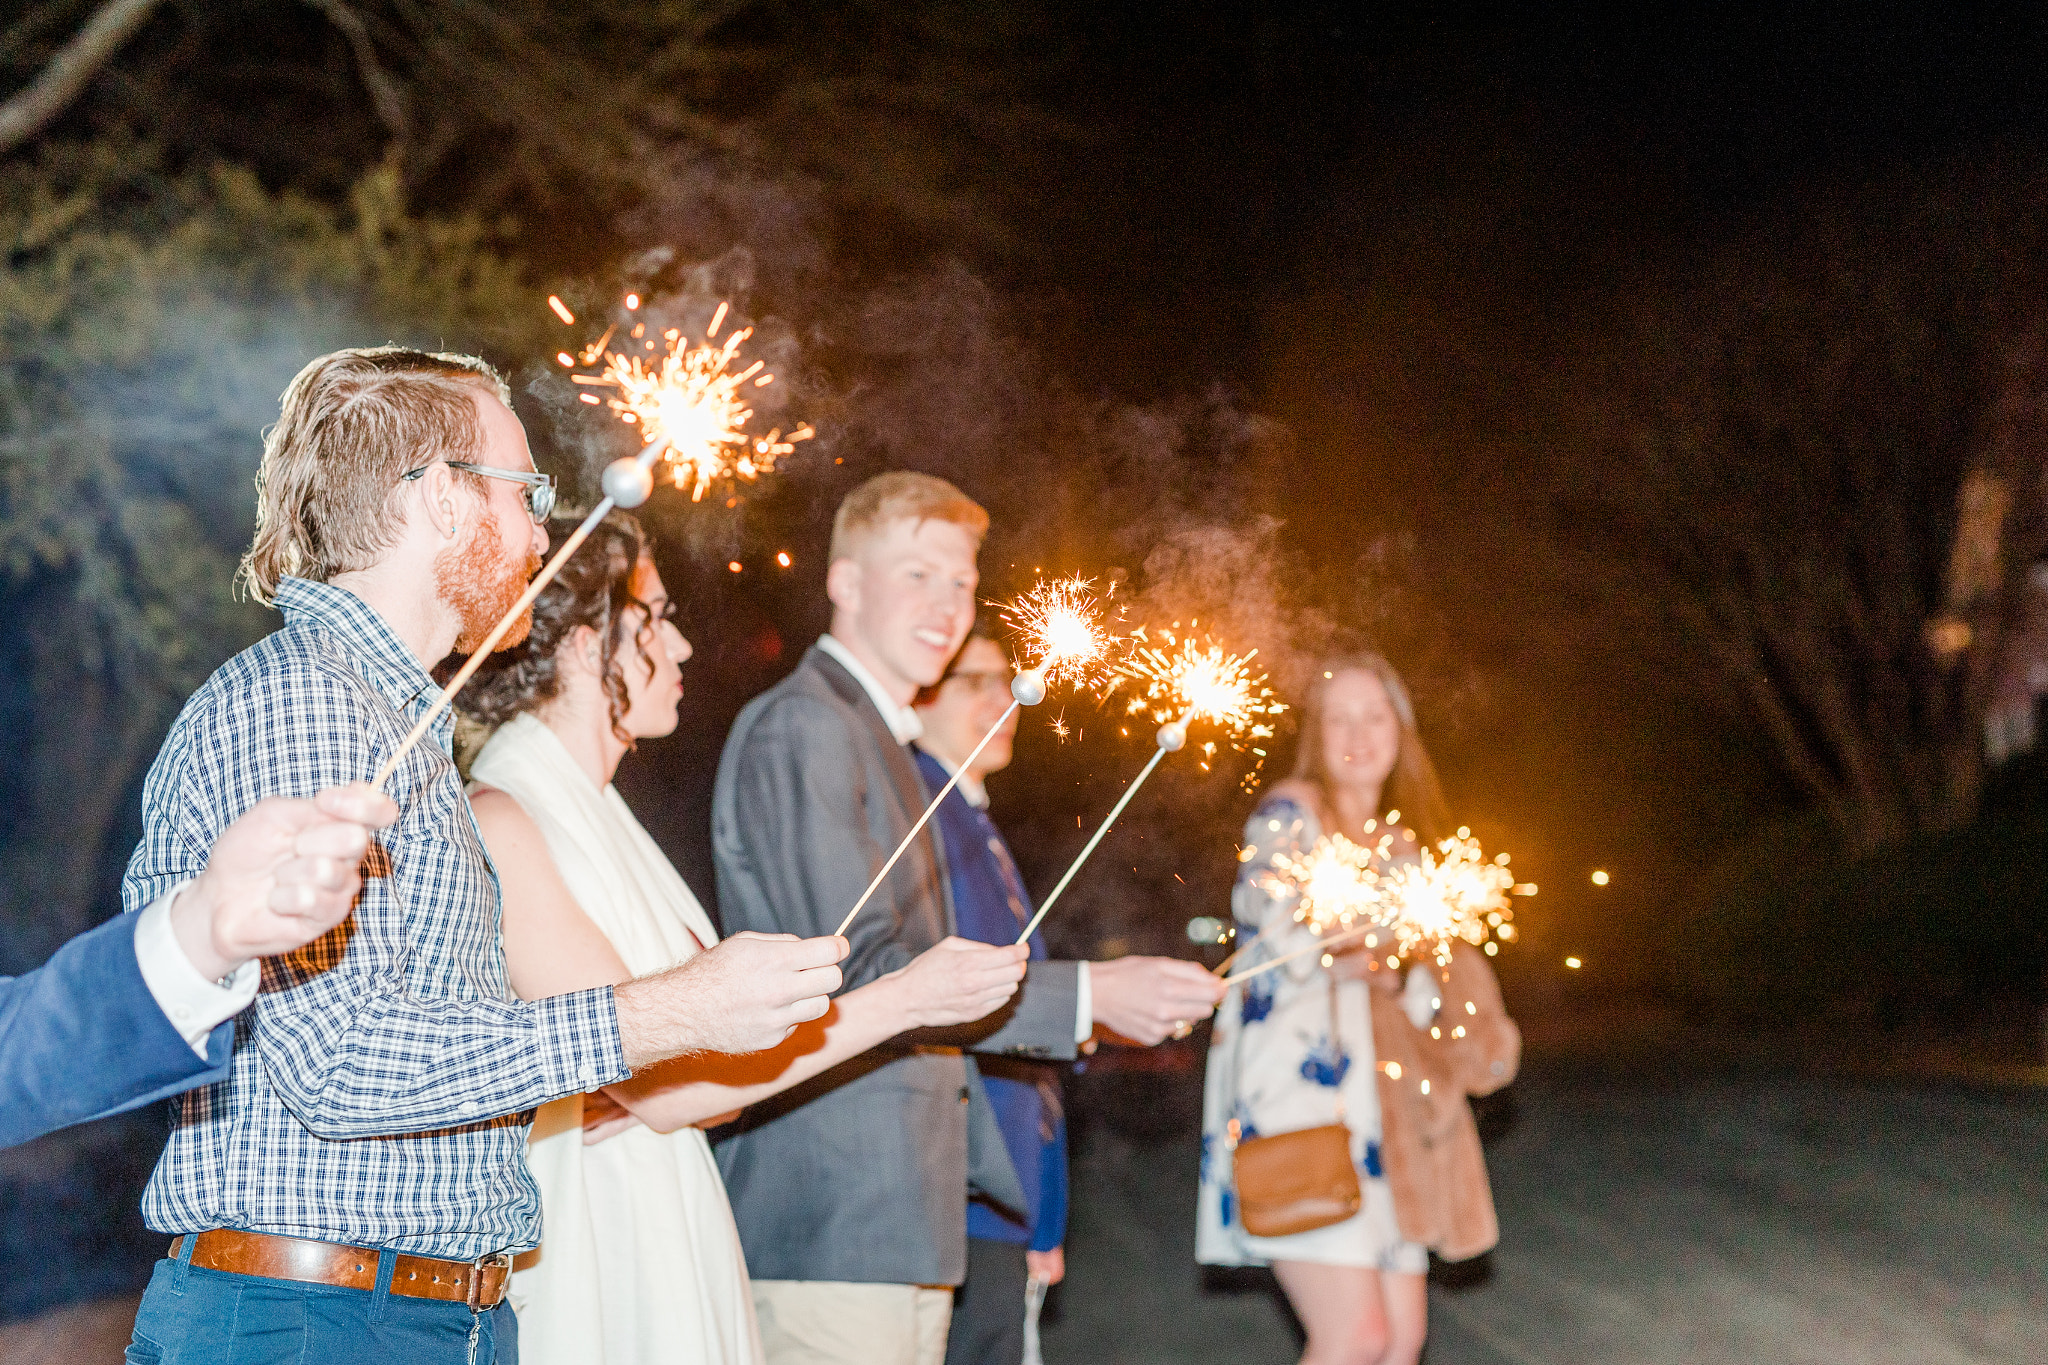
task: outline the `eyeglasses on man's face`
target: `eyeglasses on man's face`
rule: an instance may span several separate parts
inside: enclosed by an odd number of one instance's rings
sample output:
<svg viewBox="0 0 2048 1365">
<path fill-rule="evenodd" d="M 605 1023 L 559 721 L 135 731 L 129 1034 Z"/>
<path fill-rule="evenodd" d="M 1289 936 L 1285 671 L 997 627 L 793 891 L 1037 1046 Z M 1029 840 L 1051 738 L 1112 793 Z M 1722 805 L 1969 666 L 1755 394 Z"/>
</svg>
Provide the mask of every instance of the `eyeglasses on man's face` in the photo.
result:
<svg viewBox="0 0 2048 1365">
<path fill-rule="evenodd" d="M 468 462 L 444 461 L 449 468 L 486 477 L 507 480 L 525 485 L 524 502 L 529 515 L 536 524 L 545 524 L 555 507 L 556 489 L 553 476 L 535 471 L 521 471 Z M 414 481 L 432 467 L 431 463 L 401 474 L 400 481 Z"/>
<path fill-rule="evenodd" d="M 1001 693 L 1007 696 L 1013 676 L 1007 671 L 958 670 L 950 673 L 942 680 L 941 686 L 951 686 L 971 697 Z"/>
</svg>

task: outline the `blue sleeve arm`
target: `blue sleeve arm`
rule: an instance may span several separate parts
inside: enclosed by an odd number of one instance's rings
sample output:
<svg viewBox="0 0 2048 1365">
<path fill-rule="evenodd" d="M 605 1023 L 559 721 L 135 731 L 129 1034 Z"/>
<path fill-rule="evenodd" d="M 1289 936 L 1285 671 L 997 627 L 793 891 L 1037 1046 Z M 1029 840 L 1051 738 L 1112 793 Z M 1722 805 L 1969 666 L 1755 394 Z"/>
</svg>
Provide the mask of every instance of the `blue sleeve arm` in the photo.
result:
<svg viewBox="0 0 2048 1365">
<path fill-rule="evenodd" d="M 233 1022 L 222 1024 L 209 1039 L 207 1057 L 199 1058 L 164 1014 L 142 977 L 133 946 L 137 917 L 124 914 L 68 942 L 42 967 L 16 978 L 0 980 L 0 1148 L 17 1144 L 62 1127 L 124 1111 L 226 1078 L 233 1039 Z"/>
</svg>

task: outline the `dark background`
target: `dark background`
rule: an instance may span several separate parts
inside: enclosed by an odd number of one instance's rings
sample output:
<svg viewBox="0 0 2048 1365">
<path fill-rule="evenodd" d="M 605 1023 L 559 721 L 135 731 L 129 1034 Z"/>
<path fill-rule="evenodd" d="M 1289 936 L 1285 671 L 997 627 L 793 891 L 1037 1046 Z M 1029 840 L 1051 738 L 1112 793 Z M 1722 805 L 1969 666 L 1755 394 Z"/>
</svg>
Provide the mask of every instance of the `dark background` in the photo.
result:
<svg viewBox="0 0 2048 1365">
<path fill-rule="evenodd" d="M 541 305 L 558 291 L 594 326 L 629 286 L 681 319 L 730 298 L 779 372 L 771 418 L 820 428 L 781 473 L 695 504 L 664 493 L 648 511 L 693 644 L 682 730 L 629 759 L 620 786 L 707 902 L 710 778 L 730 718 L 825 626 L 822 554 L 832 506 L 862 477 L 905 465 L 947 475 L 992 509 L 985 595 L 1018 592 L 1042 569 L 1114 578 L 1147 616 L 1198 616 L 1269 663 L 1287 696 L 1328 649 L 1371 644 L 1407 672 L 1456 814 L 1542 888 L 1499 967 L 1531 1036 L 1596 1037 L 1617 1016 L 1823 1054 L 1843 1040 L 1876 1060 L 2040 1061 L 2044 790 L 2030 755 L 1988 766 L 1979 748 L 1988 683 L 2015 651 L 2041 461 L 2027 422 L 2042 317 L 2045 20 L 2029 6 L 1430 7 L 1332 5 L 610 4 L 600 12 L 458 0 L 163 2 L 57 117 L 1 160 L 0 717 L 0 970 L 21 970 L 115 907 L 143 770 L 185 693 L 271 621 L 225 592 L 248 529 L 258 434 L 291 372 L 328 346 L 405 338 L 482 351 L 514 373 L 539 459 L 573 485 L 622 448 L 623 433 L 561 398 L 545 358 L 572 340 Z M 1213 773 L 1177 760 L 1149 787 L 1048 928 L 1064 953 L 1185 952 L 1188 917 L 1223 913 L 1252 756 L 1225 752 Z M 1032 714 L 994 809 L 1042 891 L 1146 754 L 1081 700 Z M 1976 468 L 2003 472 L 2016 506 L 1991 593 L 1958 605 L 1949 577 L 1959 487 Z M 88 1141 L 146 1154 L 154 1140 L 139 1118 L 119 1138 L 62 1139 L 7 1159 L 6 1227 L 76 1198 Z M 25 86 L 96 7 L 69 0 L 8 9 L 0 81 Z M 1926 623 L 1966 607 L 1978 631 L 1960 663 L 1932 656 Z M 0 1299 L 10 1314 L 83 1291 L 34 1288 Z M 1285 728 L 1265 773 L 1292 762 Z"/>
</svg>

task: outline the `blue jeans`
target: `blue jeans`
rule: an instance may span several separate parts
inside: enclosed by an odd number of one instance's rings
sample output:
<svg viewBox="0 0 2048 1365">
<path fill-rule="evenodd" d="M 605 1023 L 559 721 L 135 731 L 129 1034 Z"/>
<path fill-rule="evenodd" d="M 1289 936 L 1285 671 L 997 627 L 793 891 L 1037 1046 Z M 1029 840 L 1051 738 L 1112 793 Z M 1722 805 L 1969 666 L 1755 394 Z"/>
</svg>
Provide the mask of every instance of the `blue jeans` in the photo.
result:
<svg viewBox="0 0 2048 1365">
<path fill-rule="evenodd" d="M 392 1296 L 388 1287 L 397 1256 L 382 1256 L 376 1288 L 369 1291 L 220 1272 L 188 1264 L 195 1239 L 187 1237 L 181 1258 L 158 1260 L 140 1307 L 126 1361 L 131 1365 L 341 1365 L 352 1361 L 388 1365 L 517 1365 L 517 1322 L 509 1302 L 475 1315 L 464 1305 Z"/>
</svg>

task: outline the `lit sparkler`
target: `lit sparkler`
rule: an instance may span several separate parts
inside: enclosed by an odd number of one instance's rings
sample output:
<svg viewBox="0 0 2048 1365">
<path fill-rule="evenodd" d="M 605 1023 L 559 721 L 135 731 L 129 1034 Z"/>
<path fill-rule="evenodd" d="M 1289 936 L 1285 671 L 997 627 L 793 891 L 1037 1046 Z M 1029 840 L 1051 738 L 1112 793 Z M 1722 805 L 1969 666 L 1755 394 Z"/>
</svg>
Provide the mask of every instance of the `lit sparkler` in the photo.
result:
<svg viewBox="0 0 2048 1365">
<path fill-rule="evenodd" d="M 1424 847 L 1416 861 L 1396 865 L 1381 875 L 1393 913 L 1390 924 L 1400 957 L 1416 958 L 1426 951 L 1432 953 L 1440 966 L 1448 966 L 1454 944 L 1460 940 L 1477 947 L 1492 937 L 1512 943 L 1517 933 L 1512 921 L 1512 896 L 1536 894 L 1536 886 L 1516 883 L 1506 852 L 1488 859 L 1468 828 L 1460 827 L 1454 836 L 1440 841 L 1434 850 Z"/>
<path fill-rule="evenodd" d="M 638 426 L 647 438 L 640 453 L 613 461 L 602 474 L 602 499 L 556 551 L 377 771 L 372 785 L 381 786 L 571 556 L 612 508 L 638 508 L 652 495 L 654 465 L 667 455 L 676 487 L 694 480 L 693 500 L 721 473 L 750 480 L 772 468 L 775 460 L 815 433 L 804 425 L 784 440 L 779 429 L 760 439 L 748 438 L 742 429 L 753 413 L 743 400 L 741 385 L 764 386 L 772 381 L 760 362 L 735 374 L 728 369 L 752 328 L 739 329 L 717 348 L 710 345 L 727 316 L 727 304 L 719 304 L 702 347 L 686 347 L 675 329 L 663 334 L 667 347 L 652 370 L 639 358 L 607 349 L 618 328 L 611 328 L 576 356 L 564 351 L 556 358 L 567 368 L 605 363 L 600 376 L 571 375 L 576 383 L 618 389 L 610 404 L 624 422 Z M 575 325 L 575 315 L 556 295 L 547 304 L 565 325 Z M 650 352 L 659 350 L 637 323 L 628 334 Z M 638 295 L 627 295 L 628 311 L 639 308 Z M 586 392 L 584 402 L 600 401 Z"/>
<path fill-rule="evenodd" d="M 1387 915 L 1388 896 L 1381 867 L 1386 865 L 1385 848 L 1358 844 L 1340 834 L 1320 837 L 1308 852 L 1298 857 L 1284 853 L 1275 855 L 1266 884 L 1296 894 L 1294 918 L 1319 935 L 1349 928 L 1363 920 L 1384 925 Z"/>
<path fill-rule="evenodd" d="M 1277 715 L 1286 708 L 1273 695 L 1263 674 L 1254 674 L 1249 664 L 1257 650 L 1241 656 L 1227 654 L 1219 645 L 1180 639 L 1170 630 L 1162 632 L 1169 649 L 1142 644 L 1109 664 L 1102 690 L 1106 695 L 1127 679 L 1139 687 L 1128 706 L 1130 714 L 1148 710 L 1158 722 L 1155 751 L 1057 882 L 1016 942 L 1025 942 L 1061 896 L 1138 791 L 1168 754 L 1186 745 L 1190 723 L 1205 719 L 1223 728 L 1235 742 L 1272 735 L 1272 725 L 1257 718 Z M 1142 626 L 1131 637 L 1134 642 L 1146 639 Z M 1204 744 L 1205 757 L 1214 755 L 1214 744 Z"/>
<path fill-rule="evenodd" d="M 1218 644 L 1192 636 L 1180 637 L 1176 628 L 1163 631 L 1164 647 L 1146 643 L 1143 629 L 1134 634 L 1139 644 L 1116 665 L 1113 687 L 1129 681 L 1134 692 L 1126 706 L 1130 714 L 1147 711 L 1161 724 L 1180 714 L 1183 723 L 1199 719 L 1216 724 L 1234 743 L 1269 738 L 1275 733 L 1272 720 L 1287 709 L 1273 694 L 1265 675 L 1254 670 L 1255 648 L 1242 656 L 1228 653 Z"/>
<path fill-rule="evenodd" d="M 773 470 L 777 460 L 816 433 L 804 424 L 785 436 L 779 428 L 757 437 L 744 430 L 754 413 L 746 394 L 774 382 L 761 359 L 735 371 L 741 346 L 753 335 L 752 327 L 739 328 L 717 341 L 730 309 L 721 302 L 700 345 L 672 327 L 651 338 L 646 322 L 636 322 L 626 331 L 623 347 L 612 344 L 619 329 L 614 327 L 575 355 L 564 350 L 556 359 L 569 369 L 596 367 L 596 374 L 572 373 L 572 383 L 614 392 L 605 400 L 584 393 L 585 403 L 605 402 L 626 424 L 637 426 L 648 444 L 665 446 L 666 471 L 677 488 L 689 487 L 695 502 L 719 479 L 753 480 Z M 550 304 L 568 323 L 574 316 L 551 295 Z M 628 310 L 638 309 L 638 295 L 627 296 Z"/>
<path fill-rule="evenodd" d="M 1277 855 L 1270 874 L 1272 886 L 1294 892 L 1299 898 L 1294 917 L 1318 936 L 1313 942 L 1224 979 L 1237 982 L 1313 952 L 1325 953 L 1337 943 L 1365 937 L 1367 947 L 1377 950 L 1381 932 L 1389 937 L 1389 967 L 1401 960 L 1433 956 L 1439 968 L 1448 967 L 1455 943 L 1461 941 L 1495 951 L 1489 937 L 1510 943 L 1516 938 L 1511 897 L 1536 895 L 1536 885 L 1516 883 L 1505 852 L 1489 860 L 1467 827 L 1411 860 L 1393 860 L 1391 827 L 1374 846 L 1359 845 L 1339 836 L 1320 837 L 1305 856 Z"/>
<path fill-rule="evenodd" d="M 1044 581 L 999 608 L 1002 621 L 1020 638 L 1020 654 L 1035 660 L 1031 668 L 1047 685 L 1066 680 L 1082 691 L 1100 691 L 1110 683 L 1124 638 L 1106 625 L 1107 601 L 1095 594 L 1091 580 L 1078 576 Z"/>
<path fill-rule="evenodd" d="M 835 931 L 842 936 L 907 848 L 981 752 L 1021 706 L 1035 706 L 1044 700 L 1051 682 L 1069 681 L 1086 688 L 1104 675 L 1118 638 L 1103 625 L 1104 607 L 1092 591 L 1088 579 L 1040 580 L 1031 590 L 1001 608 L 1001 618 L 1022 636 L 1023 652 L 1036 660 L 1011 680 L 1012 701 L 929 803 Z"/>
</svg>

